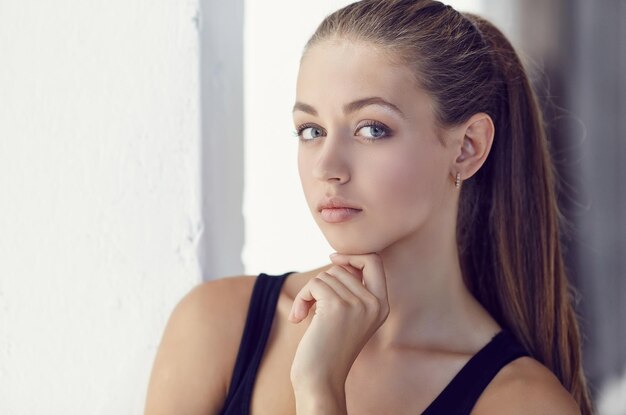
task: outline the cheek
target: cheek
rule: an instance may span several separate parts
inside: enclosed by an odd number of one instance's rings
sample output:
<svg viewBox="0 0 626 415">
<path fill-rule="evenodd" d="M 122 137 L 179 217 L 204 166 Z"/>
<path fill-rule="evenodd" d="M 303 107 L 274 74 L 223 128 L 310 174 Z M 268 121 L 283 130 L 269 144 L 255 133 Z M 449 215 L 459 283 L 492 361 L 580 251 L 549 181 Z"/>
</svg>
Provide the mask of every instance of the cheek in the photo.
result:
<svg viewBox="0 0 626 415">
<path fill-rule="evenodd" d="M 377 188 L 375 204 L 381 204 L 390 210 L 401 212 L 410 209 L 420 209 L 420 205 L 428 205 L 434 196 L 436 177 L 440 168 L 436 157 L 429 157 L 423 154 L 417 154 L 405 151 L 388 155 L 380 159 L 369 167 L 372 173 L 368 180 Z"/>
</svg>

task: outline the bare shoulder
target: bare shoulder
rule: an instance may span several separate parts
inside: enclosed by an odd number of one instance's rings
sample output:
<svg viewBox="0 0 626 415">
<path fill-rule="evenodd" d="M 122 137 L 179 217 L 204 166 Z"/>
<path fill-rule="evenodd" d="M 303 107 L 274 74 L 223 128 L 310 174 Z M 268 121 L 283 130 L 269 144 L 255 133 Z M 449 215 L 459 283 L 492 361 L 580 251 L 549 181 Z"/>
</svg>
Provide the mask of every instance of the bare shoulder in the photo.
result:
<svg viewBox="0 0 626 415">
<path fill-rule="evenodd" d="M 146 415 L 181 413 L 193 414 L 208 413 L 216 413 L 222 406 L 231 377 L 245 323 L 251 293 L 256 276 L 245 275 L 228 277 L 201 283 L 190 290 L 176 305 L 169 318 L 162 337 L 153 366 L 148 388 L 145 410 Z"/>
<path fill-rule="evenodd" d="M 477 402 L 472 412 L 473 415 L 491 415 L 507 413 L 512 415 L 533 414 L 539 414 L 580 415 L 580 410 L 576 402 L 567 390 L 562 385 L 558 379 L 549 369 L 533 358 L 526 356 L 514 360 L 501 369 L 485 390 Z"/>
</svg>

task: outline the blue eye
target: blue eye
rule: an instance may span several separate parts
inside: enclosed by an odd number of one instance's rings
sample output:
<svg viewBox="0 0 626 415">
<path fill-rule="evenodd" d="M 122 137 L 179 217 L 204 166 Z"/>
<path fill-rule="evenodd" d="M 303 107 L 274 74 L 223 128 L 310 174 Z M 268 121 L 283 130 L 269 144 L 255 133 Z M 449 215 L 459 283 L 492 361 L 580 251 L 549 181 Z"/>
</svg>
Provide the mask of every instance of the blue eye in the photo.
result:
<svg viewBox="0 0 626 415">
<path fill-rule="evenodd" d="M 381 123 L 376 121 L 368 121 L 366 124 L 358 128 L 358 130 L 363 130 L 361 129 L 369 128 L 372 135 L 372 137 L 364 137 L 365 140 L 372 141 L 376 141 L 389 136 L 390 135 L 390 131 L 388 127 Z"/>
<path fill-rule="evenodd" d="M 310 141 L 322 135 L 322 130 L 313 124 L 303 124 L 298 126 L 294 134 L 295 136 L 299 137 L 301 141 Z M 305 134 L 306 130 L 311 130 L 310 136 L 309 138 L 309 134 Z"/>
</svg>

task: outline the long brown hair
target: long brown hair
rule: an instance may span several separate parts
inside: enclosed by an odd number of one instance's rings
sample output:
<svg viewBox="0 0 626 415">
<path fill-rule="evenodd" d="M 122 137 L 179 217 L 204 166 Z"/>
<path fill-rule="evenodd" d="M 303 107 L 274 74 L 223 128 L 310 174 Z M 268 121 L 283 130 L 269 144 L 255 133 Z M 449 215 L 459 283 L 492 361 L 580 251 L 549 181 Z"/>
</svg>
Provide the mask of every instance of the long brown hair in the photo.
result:
<svg viewBox="0 0 626 415">
<path fill-rule="evenodd" d="M 460 194 L 457 224 L 458 249 L 465 283 L 473 294 L 497 321 L 516 336 L 532 356 L 552 371 L 578 403 L 583 415 L 591 415 L 593 410 L 582 367 L 580 334 L 560 245 L 560 232 L 564 219 L 557 204 L 555 171 L 539 105 L 522 64 L 511 44 L 497 28 L 485 19 L 468 13 L 460 13 L 436 0 L 362 0 L 340 9 L 326 17 L 306 44 L 303 56 L 311 46 L 323 40 L 344 39 L 367 42 L 413 70 L 417 84 L 429 92 L 434 101 L 437 121 L 442 127 L 464 123 L 476 112 L 486 112 L 495 122 L 495 136 L 489 155 L 481 168 L 464 183 Z"/>
</svg>

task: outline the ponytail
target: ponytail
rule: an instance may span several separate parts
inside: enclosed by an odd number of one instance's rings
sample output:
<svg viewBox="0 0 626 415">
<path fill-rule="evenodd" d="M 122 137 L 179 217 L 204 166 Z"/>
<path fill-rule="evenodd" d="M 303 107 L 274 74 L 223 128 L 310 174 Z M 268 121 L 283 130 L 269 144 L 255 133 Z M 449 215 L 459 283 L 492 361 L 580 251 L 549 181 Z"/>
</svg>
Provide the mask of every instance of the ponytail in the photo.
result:
<svg viewBox="0 0 626 415">
<path fill-rule="evenodd" d="M 462 190 L 459 212 L 459 222 L 466 229 L 462 232 L 462 260 L 468 285 L 480 302 L 520 340 L 532 356 L 551 370 L 579 404 L 583 415 L 592 415 L 593 409 L 582 367 L 581 344 L 578 323 L 572 304 L 573 290 L 569 285 L 561 250 L 560 234 L 563 218 L 557 203 L 555 179 L 557 175 L 551 159 L 549 146 L 539 105 L 522 65 L 512 46 L 500 31 L 486 20 L 465 12 L 465 17 L 473 23 L 487 44 L 494 64 L 500 90 L 499 108 L 495 108 L 496 134 L 490 156 L 472 186 Z M 486 245 L 485 240 L 494 242 Z"/>
</svg>

